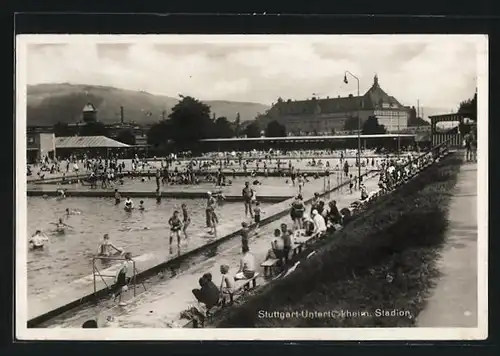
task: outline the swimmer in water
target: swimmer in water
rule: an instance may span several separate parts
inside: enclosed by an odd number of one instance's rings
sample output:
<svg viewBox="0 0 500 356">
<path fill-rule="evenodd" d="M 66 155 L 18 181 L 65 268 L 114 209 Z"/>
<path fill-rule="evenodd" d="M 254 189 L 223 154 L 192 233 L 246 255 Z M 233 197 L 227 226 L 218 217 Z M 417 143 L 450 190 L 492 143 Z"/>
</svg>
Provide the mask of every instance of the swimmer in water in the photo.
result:
<svg viewBox="0 0 500 356">
<path fill-rule="evenodd" d="M 44 243 L 49 241 L 49 239 L 40 231 L 42 230 L 36 230 L 35 234 L 31 237 L 29 241 L 28 240 L 31 249 L 34 250 L 39 249 L 43 249 L 44 247 Z"/>
<path fill-rule="evenodd" d="M 80 215 L 81 213 L 80 211 L 76 210 L 71 210 L 68 208 L 67 207 L 65 211 L 66 215 L 66 216 L 75 215 Z"/>
<path fill-rule="evenodd" d="M 123 249 L 121 249 L 117 247 L 110 241 L 109 236 L 108 234 L 104 234 L 102 243 L 98 245 L 97 254 L 99 256 L 103 256 L 107 257 L 113 255 L 112 250 L 116 251 L 116 253 L 123 253 Z"/>
<path fill-rule="evenodd" d="M 141 199 L 138 209 L 141 211 L 145 211 L 144 201 L 142 200 Z"/>
<path fill-rule="evenodd" d="M 127 198 L 125 202 L 125 210 L 130 211 L 133 209 L 134 209 L 134 205 L 132 199 L 131 201 L 130 197 L 127 197 Z"/>
<path fill-rule="evenodd" d="M 57 199 L 62 199 L 66 198 L 65 191 L 62 189 L 58 189 L 57 192 Z"/>
<path fill-rule="evenodd" d="M 57 223 L 52 223 L 50 224 L 56 225 L 56 231 L 60 232 L 64 232 L 66 226 L 67 227 L 72 228 L 72 226 L 68 225 L 63 222 L 62 218 L 60 218 Z"/>
</svg>

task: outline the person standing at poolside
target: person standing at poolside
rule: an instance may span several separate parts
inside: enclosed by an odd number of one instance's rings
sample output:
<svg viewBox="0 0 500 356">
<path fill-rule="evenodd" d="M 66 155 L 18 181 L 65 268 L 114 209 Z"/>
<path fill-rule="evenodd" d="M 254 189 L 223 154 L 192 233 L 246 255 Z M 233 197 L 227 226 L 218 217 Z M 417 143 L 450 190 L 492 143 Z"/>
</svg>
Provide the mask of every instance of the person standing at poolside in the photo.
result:
<svg viewBox="0 0 500 356">
<path fill-rule="evenodd" d="M 179 216 L 179 212 L 176 210 L 171 217 L 168 222 L 170 226 L 170 230 L 169 245 L 170 253 L 172 253 L 172 247 L 173 237 L 176 236 L 177 238 L 177 246 L 179 250 L 180 248 L 180 240 L 181 242 L 180 232 L 182 228 L 182 222 Z"/>
<path fill-rule="evenodd" d="M 302 195 L 298 194 L 296 198 L 292 204 L 291 207 L 290 215 L 294 225 L 294 229 L 301 229 L 302 227 L 302 218 L 305 211 L 305 207 L 304 203 L 302 199 Z"/>
<path fill-rule="evenodd" d="M 209 234 L 213 234 L 215 238 L 216 236 L 217 238 L 217 227 L 218 219 L 215 211 L 216 205 L 216 200 L 213 196 L 211 192 L 208 192 L 207 206 L 206 210 L 207 220 L 207 226 L 211 228 L 210 229 Z"/>
<path fill-rule="evenodd" d="M 242 190 L 242 196 L 244 201 L 245 211 L 245 217 L 248 217 L 249 212 L 251 214 L 249 215 L 253 218 L 252 204 L 252 200 L 254 193 L 253 189 L 250 187 L 250 183 L 247 181 L 246 183 L 245 181 L 245 186 Z"/>
<path fill-rule="evenodd" d="M 283 256 L 285 265 L 288 264 L 290 251 L 291 251 L 292 243 L 291 236 L 292 238 L 292 233 L 288 228 L 286 224 L 282 223 L 280 226 L 281 232 L 281 236 L 283 243 Z"/>
<path fill-rule="evenodd" d="M 124 306 L 127 304 L 121 302 L 122 297 L 122 293 L 128 291 L 128 286 L 134 274 L 134 267 L 130 251 L 124 254 L 125 259 L 120 267 L 117 272 L 115 279 L 115 283 L 112 287 L 112 296 L 115 302 L 117 297 L 118 297 L 119 306 Z"/>
<path fill-rule="evenodd" d="M 155 174 L 157 190 L 161 189 L 160 188 L 160 183 L 161 173 L 160 169 L 157 169 Z"/>
<path fill-rule="evenodd" d="M 229 266 L 227 265 L 221 265 L 220 270 L 222 277 L 220 289 L 221 296 L 224 298 L 224 304 L 225 302 L 225 295 L 229 295 L 229 301 L 228 306 L 232 305 L 234 301 L 233 298 L 235 286 L 235 280 L 233 276 L 229 275 Z"/>
<path fill-rule="evenodd" d="M 189 226 L 191 221 L 189 215 L 187 208 L 187 206 L 184 202 L 181 206 L 182 211 L 183 215 L 183 229 L 182 229 L 184 236 L 186 240 L 188 239 L 187 228 Z"/>
</svg>

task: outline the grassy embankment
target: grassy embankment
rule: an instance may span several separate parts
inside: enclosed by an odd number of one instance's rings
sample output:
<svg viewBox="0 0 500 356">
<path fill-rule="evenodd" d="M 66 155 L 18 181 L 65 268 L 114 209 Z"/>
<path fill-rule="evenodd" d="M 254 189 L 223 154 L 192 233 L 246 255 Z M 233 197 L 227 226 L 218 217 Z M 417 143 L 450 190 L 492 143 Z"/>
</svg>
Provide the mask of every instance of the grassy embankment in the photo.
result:
<svg viewBox="0 0 500 356">
<path fill-rule="evenodd" d="M 396 327 L 413 326 L 416 317 L 425 305 L 425 299 L 439 274 L 436 265 L 447 227 L 447 213 L 451 191 L 455 185 L 461 161 L 458 157 L 452 155 L 431 167 L 394 193 L 381 198 L 373 207 L 362 213 L 343 230 L 324 240 L 316 249 L 317 253 L 299 265 L 296 271 L 287 277 L 262 287 L 213 321 L 210 326 L 217 327 Z M 364 311 L 369 313 L 362 317 L 338 316 L 334 318 L 259 318 L 259 311 L 303 311 Z M 405 316 L 377 316 L 376 309 L 388 311 L 396 309 L 407 312 Z"/>
</svg>

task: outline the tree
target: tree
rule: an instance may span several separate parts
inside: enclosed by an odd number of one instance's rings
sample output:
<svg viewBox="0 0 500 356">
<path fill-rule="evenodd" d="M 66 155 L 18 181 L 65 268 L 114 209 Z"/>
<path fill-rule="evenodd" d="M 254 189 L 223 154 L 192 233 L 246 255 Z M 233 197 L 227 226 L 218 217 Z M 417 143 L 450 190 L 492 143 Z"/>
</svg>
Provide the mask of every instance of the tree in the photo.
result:
<svg viewBox="0 0 500 356">
<path fill-rule="evenodd" d="M 378 120 L 379 119 L 374 116 L 370 116 L 363 124 L 362 133 L 364 135 L 386 134 L 386 130 L 384 126 L 379 124 Z"/>
<path fill-rule="evenodd" d="M 358 130 L 358 118 L 356 117 L 350 117 L 345 121 L 344 126 L 344 130 L 347 131 L 353 131 Z"/>
<path fill-rule="evenodd" d="M 234 132 L 236 137 L 239 137 L 241 133 L 241 122 L 240 113 L 238 112 L 236 116 L 236 118 L 234 122 Z"/>
<path fill-rule="evenodd" d="M 230 138 L 234 136 L 234 132 L 232 127 L 231 124 L 226 117 L 220 117 L 215 120 L 215 122 L 213 132 L 213 137 L 218 138 Z"/>
<path fill-rule="evenodd" d="M 117 141 L 130 145 L 135 145 L 136 143 L 136 137 L 133 130 L 129 128 L 126 128 L 119 131 L 117 136 L 116 139 Z"/>
<path fill-rule="evenodd" d="M 201 139 L 209 138 L 213 130 L 214 121 L 210 118 L 210 108 L 209 106 L 190 96 L 182 97 L 182 99 L 172 108 L 172 111 L 169 116 L 171 120 L 171 126 L 172 138 L 176 144 L 182 147 L 188 147 Z"/>
<path fill-rule="evenodd" d="M 150 128 L 147 133 L 147 143 L 155 147 L 161 146 L 167 142 L 167 140 L 172 138 L 171 120 L 163 120 L 159 122 L 154 124 Z"/>
<path fill-rule="evenodd" d="M 475 93 L 474 97 L 471 99 L 466 100 L 461 102 L 459 106 L 458 113 L 468 116 L 471 120 L 476 121 L 477 121 L 477 93 Z"/>
<path fill-rule="evenodd" d="M 56 137 L 67 136 L 72 136 L 73 134 L 73 132 L 67 123 L 57 122 L 53 127 L 53 131 Z"/>
<path fill-rule="evenodd" d="M 259 125 L 255 122 L 253 122 L 247 126 L 244 131 L 247 137 L 251 138 L 260 137 L 261 135 L 261 131 Z"/>
<path fill-rule="evenodd" d="M 96 121 L 94 122 L 89 122 L 79 128 L 79 136 L 108 136 L 108 131 L 104 124 L 101 122 Z"/>
<path fill-rule="evenodd" d="M 265 135 L 268 137 L 286 137 L 287 135 L 285 126 L 281 125 L 278 121 L 274 120 L 274 121 L 269 122 L 265 131 Z"/>
</svg>

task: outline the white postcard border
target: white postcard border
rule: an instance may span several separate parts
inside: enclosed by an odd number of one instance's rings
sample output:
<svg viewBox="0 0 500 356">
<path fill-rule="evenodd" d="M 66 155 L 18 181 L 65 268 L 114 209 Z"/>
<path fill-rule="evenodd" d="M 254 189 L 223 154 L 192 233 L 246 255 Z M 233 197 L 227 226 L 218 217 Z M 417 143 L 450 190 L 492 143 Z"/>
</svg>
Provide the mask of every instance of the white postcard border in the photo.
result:
<svg viewBox="0 0 500 356">
<path fill-rule="evenodd" d="M 16 164 L 16 237 L 15 254 L 16 258 L 15 273 L 15 331 L 17 340 L 215 340 L 400 340 L 477 340 L 486 339 L 488 335 L 488 87 L 488 35 L 335 35 L 340 42 L 353 37 L 371 39 L 389 38 L 406 42 L 427 40 L 444 41 L 453 37 L 464 37 L 477 43 L 478 63 L 477 79 L 478 93 L 478 214 L 478 326 L 474 328 L 310 328 L 234 329 L 128 329 L 106 328 L 97 329 L 27 328 L 27 246 L 25 237 L 27 232 L 26 165 L 26 75 L 27 45 L 33 43 L 41 44 L 96 40 L 100 43 L 129 43 L 137 41 L 155 43 L 161 42 L 180 43 L 206 41 L 222 43 L 255 43 L 285 41 L 310 41 L 312 37 L 319 40 L 334 35 L 18 35 L 16 39 Z"/>
</svg>

